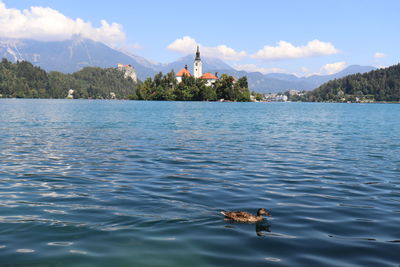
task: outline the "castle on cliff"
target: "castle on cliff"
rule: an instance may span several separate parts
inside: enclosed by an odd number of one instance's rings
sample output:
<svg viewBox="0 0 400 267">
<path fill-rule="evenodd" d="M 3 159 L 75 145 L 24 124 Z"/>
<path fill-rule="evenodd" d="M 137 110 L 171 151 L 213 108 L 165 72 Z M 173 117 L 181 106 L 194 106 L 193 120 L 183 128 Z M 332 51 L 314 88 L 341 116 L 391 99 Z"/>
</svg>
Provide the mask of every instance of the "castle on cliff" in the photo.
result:
<svg viewBox="0 0 400 267">
<path fill-rule="evenodd" d="M 198 78 L 206 80 L 206 85 L 208 86 L 212 86 L 218 78 L 217 75 L 208 72 L 203 74 L 202 69 L 202 64 L 200 56 L 199 46 L 197 46 L 196 56 L 195 57 L 193 69 L 194 75 L 193 73 L 194 78 Z M 192 76 L 189 70 L 187 65 L 185 65 L 185 67 L 180 70 L 176 75 L 176 78 L 179 84 L 182 80 L 182 76 Z"/>
<path fill-rule="evenodd" d="M 137 80 L 137 75 L 136 71 L 132 65 L 128 64 L 117 64 L 117 69 L 122 72 L 124 73 L 124 78 L 127 79 L 129 77 L 136 83 L 138 79 Z"/>
</svg>

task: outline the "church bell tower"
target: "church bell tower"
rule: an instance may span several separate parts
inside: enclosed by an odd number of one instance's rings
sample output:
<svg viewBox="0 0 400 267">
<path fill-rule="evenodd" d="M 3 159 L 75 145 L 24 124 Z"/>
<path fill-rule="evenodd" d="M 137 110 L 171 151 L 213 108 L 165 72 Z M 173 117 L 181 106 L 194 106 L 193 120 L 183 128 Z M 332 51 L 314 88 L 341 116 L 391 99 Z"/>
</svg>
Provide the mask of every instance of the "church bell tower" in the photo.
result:
<svg viewBox="0 0 400 267">
<path fill-rule="evenodd" d="M 194 77 L 196 78 L 200 78 L 202 75 L 202 64 L 200 56 L 199 46 L 197 46 L 197 50 L 196 55 L 194 62 Z"/>
</svg>

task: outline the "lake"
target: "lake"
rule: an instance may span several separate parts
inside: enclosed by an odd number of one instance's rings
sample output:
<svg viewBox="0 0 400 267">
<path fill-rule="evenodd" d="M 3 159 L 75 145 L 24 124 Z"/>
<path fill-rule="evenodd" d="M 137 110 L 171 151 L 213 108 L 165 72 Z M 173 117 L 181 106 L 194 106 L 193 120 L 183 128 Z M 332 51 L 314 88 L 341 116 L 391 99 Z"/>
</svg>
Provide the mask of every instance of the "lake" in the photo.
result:
<svg viewBox="0 0 400 267">
<path fill-rule="evenodd" d="M 34 100 L 0 99 L 0 266 L 287 266 L 399 266 L 400 259 L 400 105 L 384 104 L 270 103 L 157 102 L 73 100 Z M 263 207 L 273 215 L 259 224 L 244 224 L 225 221 L 219 210 L 242 210 L 252 212 Z"/>
</svg>

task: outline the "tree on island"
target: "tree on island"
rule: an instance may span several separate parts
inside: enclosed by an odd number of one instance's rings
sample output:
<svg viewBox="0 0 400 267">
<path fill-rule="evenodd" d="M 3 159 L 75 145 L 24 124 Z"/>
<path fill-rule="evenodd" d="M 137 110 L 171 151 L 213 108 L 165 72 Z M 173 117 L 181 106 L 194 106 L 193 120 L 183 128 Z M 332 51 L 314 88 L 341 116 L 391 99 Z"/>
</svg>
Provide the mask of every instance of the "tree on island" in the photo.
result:
<svg viewBox="0 0 400 267">
<path fill-rule="evenodd" d="M 249 93 L 247 78 L 243 77 L 236 82 L 234 78 L 231 76 L 224 74 L 211 86 L 206 86 L 206 80 L 185 75 L 182 76 L 182 81 L 178 83 L 175 76 L 175 73 L 172 71 L 164 75 L 160 72 L 153 77 L 155 78 L 147 78 L 139 87 L 137 93 L 138 99 L 143 100 L 191 101 L 215 101 L 219 99 L 223 99 L 229 101 L 250 101 L 250 91 Z"/>
</svg>

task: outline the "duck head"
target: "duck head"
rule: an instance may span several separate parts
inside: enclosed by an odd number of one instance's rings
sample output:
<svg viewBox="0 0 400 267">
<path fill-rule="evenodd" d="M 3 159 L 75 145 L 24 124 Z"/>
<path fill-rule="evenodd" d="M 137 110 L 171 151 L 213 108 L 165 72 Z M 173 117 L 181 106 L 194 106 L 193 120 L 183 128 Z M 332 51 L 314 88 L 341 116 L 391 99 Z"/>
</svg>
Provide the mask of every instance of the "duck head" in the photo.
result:
<svg viewBox="0 0 400 267">
<path fill-rule="evenodd" d="M 268 216 L 272 216 L 266 209 L 262 208 L 260 208 L 259 210 L 258 208 L 257 215 L 258 216 L 264 215 Z"/>
</svg>

